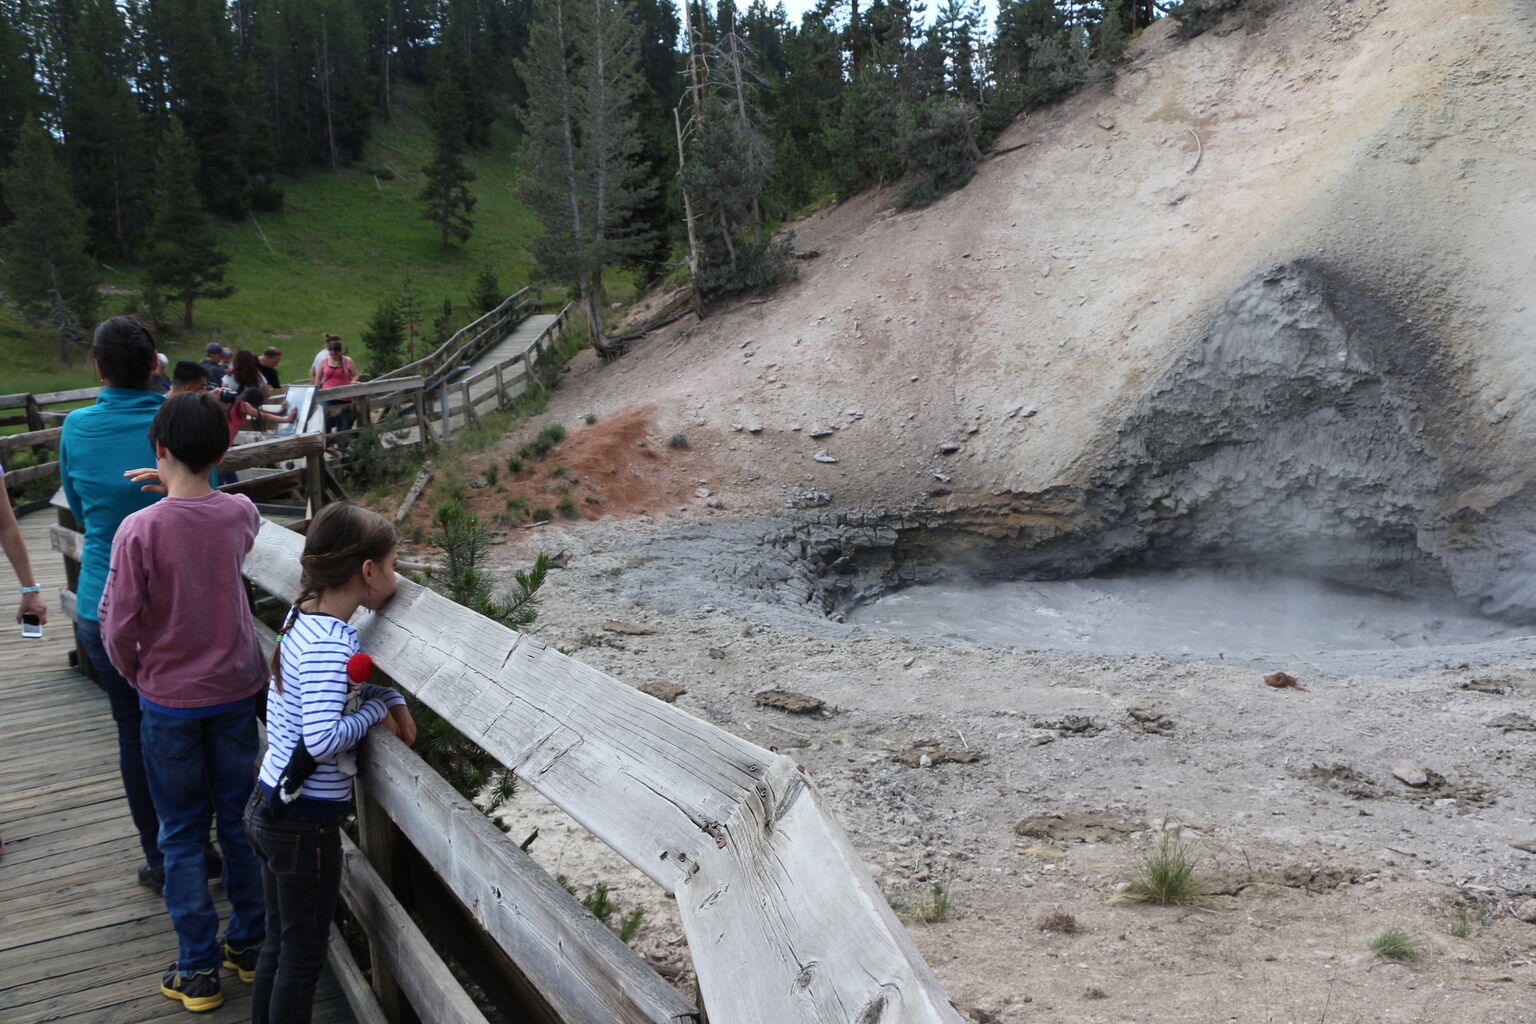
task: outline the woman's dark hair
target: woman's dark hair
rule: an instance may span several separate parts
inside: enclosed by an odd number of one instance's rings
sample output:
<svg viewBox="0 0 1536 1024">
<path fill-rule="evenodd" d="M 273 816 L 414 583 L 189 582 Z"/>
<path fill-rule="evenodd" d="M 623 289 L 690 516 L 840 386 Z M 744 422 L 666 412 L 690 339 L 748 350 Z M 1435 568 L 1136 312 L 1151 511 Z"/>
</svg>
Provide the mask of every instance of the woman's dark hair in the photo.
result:
<svg viewBox="0 0 1536 1024">
<path fill-rule="evenodd" d="M 328 341 L 328 351 L 334 354 L 340 354 L 343 350 L 343 342 L 338 338 Z"/>
<path fill-rule="evenodd" d="M 248 404 L 256 409 L 260 410 L 265 397 L 260 387 L 246 387 L 238 393 L 234 401 L 234 406 L 237 410 L 242 404 Z M 256 421 L 256 429 L 263 431 L 267 430 L 267 420 L 262 417 L 247 417 Z"/>
<path fill-rule="evenodd" d="M 270 668 L 276 690 L 282 694 L 281 636 L 287 634 L 297 619 L 300 605 L 319 598 L 326 590 L 346 585 L 360 573 L 365 561 L 381 562 L 397 544 L 395 531 L 388 519 L 377 513 L 342 501 L 325 506 L 308 526 L 301 562 L 300 591 L 280 632 L 280 640 L 273 652 Z"/>
<path fill-rule="evenodd" d="M 192 392 L 170 396 L 158 409 L 149 427 L 148 438 L 152 444 L 162 445 L 180 462 L 196 474 L 205 471 L 223 456 L 229 445 L 229 435 L 224 411 L 218 400 L 209 392 Z"/>
<path fill-rule="evenodd" d="M 235 382 L 237 388 L 242 389 L 254 387 L 260 389 L 266 380 L 261 373 L 260 366 L 255 355 L 250 350 L 240 349 L 235 352 L 230 373 Z"/>
<path fill-rule="evenodd" d="M 93 334 L 92 357 L 99 364 L 108 387 L 147 390 L 156 367 L 154 338 L 149 328 L 132 315 L 117 315 L 102 321 Z"/>
</svg>

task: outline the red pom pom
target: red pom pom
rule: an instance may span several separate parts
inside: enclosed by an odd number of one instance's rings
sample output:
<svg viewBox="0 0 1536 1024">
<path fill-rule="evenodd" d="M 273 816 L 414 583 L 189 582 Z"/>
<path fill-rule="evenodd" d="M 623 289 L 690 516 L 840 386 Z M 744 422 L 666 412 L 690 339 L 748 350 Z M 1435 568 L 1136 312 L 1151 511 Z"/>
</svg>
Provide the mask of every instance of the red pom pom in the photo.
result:
<svg viewBox="0 0 1536 1024">
<path fill-rule="evenodd" d="M 374 669 L 372 659 L 368 654 L 360 652 L 351 656 L 347 663 L 347 675 L 353 682 L 364 683 L 370 679 Z"/>
</svg>

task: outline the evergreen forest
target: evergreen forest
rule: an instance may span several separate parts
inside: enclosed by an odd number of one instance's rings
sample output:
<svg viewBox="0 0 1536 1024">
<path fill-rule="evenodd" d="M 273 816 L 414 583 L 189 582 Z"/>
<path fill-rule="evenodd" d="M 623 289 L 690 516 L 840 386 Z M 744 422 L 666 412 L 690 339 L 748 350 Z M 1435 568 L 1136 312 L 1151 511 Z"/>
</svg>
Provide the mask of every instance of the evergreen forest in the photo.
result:
<svg viewBox="0 0 1536 1024">
<path fill-rule="evenodd" d="M 81 352 L 95 318 L 129 308 L 174 333 L 198 331 L 206 303 L 225 311 L 284 302 L 280 271 L 250 272 L 229 241 L 235 225 L 277 255 L 262 218 L 279 218 L 329 177 L 365 194 L 408 178 L 411 213 L 390 227 L 413 241 L 361 247 L 359 256 L 387 263 L 389 282 L 346 308 L 382 311 L 414 303 L 424 334 L 473 313 L 471 293 L 538 279 L 583 300 L 598 349 L 610 345 L 601 321 L 613 280 L 687 282 L 700 313 L 721 296 L 767 287 L 786 275 L 794 240 L 778 228 L 793 216 L 872 186 L 893 186 L 896 203 L 920 206 L 964 184 L 995 137 L 1018 113 L 1110 76 L 1127 41 L 1154 18 L 1172 12 L 1192 31 L 1239 0 L 1002 0 L 989 24 L 978 0 L 822 0 L 797 20 L 763 0 L 679 5 L 669 0 L 0 0 L 0 282 L 15 337 L 61 361 Z M 413 130 L 412 160 L 379 160 L 372 145 Z M 419 264 L 434 290 L 412 293 L 412 267 Z M 286 325 L 318 332 L 329 323 Z"/>
</svg>

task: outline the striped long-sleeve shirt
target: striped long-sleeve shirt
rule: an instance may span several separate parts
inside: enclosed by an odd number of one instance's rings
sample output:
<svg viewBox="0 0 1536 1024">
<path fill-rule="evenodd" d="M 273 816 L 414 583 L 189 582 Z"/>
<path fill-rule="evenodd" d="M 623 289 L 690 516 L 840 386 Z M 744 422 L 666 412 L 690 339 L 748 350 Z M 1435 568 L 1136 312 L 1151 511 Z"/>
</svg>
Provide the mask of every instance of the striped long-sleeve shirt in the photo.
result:
<svg viewBox="0 0 1536 1024">
<path fill-rule="evenodd" d="M 345 707 L 350 689 L 345 665 L 358 650 L 357 630 L 336 617 L 322 614 L 300 613 L 281 641 L 283 691 L 270 690 L 267 709 L 268 748 L 260 766 L 260 782 L 268 789 L 275 788 L 300 737 L 318 767 L 303 784 L 295 810 L 325 817 L 327 804 L 339 815 L 351 796 L 351 772 L 337 760 L 360 742 L 368 729 L 382 721 L 389 708 L 405 703 L 397 693 L 384 687 L 368 685 L 363 690 L 364 699 L 357 711 L 349 713 Z"/>
</svg>

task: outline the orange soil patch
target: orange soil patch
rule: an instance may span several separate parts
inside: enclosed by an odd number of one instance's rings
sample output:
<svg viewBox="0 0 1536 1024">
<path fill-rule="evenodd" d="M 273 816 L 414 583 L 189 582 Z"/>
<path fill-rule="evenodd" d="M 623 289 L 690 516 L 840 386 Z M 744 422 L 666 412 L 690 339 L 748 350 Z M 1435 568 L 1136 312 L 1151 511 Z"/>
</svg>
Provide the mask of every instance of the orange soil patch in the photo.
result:
<svg viewBox="0 0 1536 1024">
<path fill-rule="evenodd" d="M 579 421 L 566 427 L 570 434 L 548 456 L 524 460 L 522 471 L 514 474 L 507 469 L 507 457 L 515 453 L 521 441 L 536 434 L 535 423 L 503 439 L 492 452 L 470 462 L 467 472 L 470 480 L 496 466 L 496 486 L 469 489 L 468 506 L 490 525 L 515 526 L 531 521 L 531 515 L 508 507 L 508 501 L 520 495 L 526 510 L 548 509 L 555 517 L 575 521 L 653 513 L 688 503 L 697 486 L 692 480 L 702 467 L 694 450 L 668 448 L 667 438 L 649 434 L 655 406 L 648 405 L 625 411 L 589 426 Z M 431 510 L 424 501 L 410 518 L 424 529 L 431 529 Z M 555 511 L 565 493 L 574 498 L 575 506 L 567 516 Z"/>
</svg>

